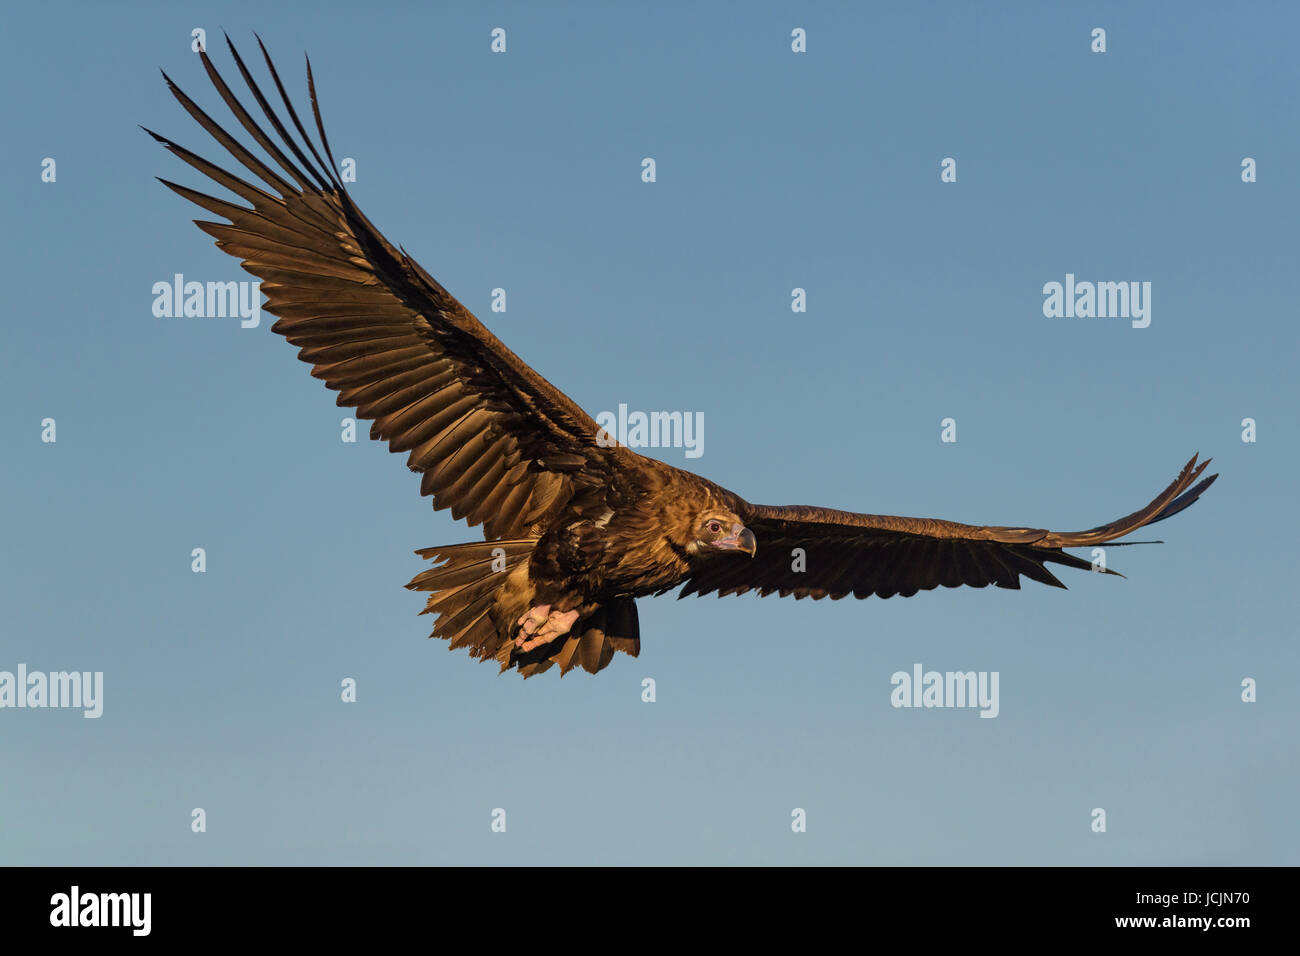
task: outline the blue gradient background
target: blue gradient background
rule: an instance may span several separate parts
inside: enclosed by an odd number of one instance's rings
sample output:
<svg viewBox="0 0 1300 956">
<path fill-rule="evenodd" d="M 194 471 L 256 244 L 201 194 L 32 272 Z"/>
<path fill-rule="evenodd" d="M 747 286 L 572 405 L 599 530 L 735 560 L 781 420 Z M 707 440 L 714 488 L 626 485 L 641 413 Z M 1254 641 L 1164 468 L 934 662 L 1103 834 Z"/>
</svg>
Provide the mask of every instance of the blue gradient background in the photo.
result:
<svg viewBox="0 0 1300 956">
<path fill-rule="evenodd" d="M 1290 4 L 922 4 L 567 6 L 325 3 L 7 7 L 0 51 L 6 96 L 0 153 L 4 287 L 0 669 L 105 671 L 105 712 L 0 710 L 0 864 L 469 863 L 1296 864 L 1297 853 L 1296 454 L 1296 8 Z M 179 272 L 199 281 L 250 278 L 187 221 L 203 215 L 152 178 L 209 187 L 135 127 L 143 123 L 224 164 L 224 156 L 165 91 L 159 66 L 224 122 L 229 118 L 188 45 L 198 25 L 232 85 L 239 79 L 219 39 L 224 27 L 251 58 L 258 29 L 303 104 L 302 50 L 310 50 L 334 153 L 357 158 L 359 205 L 523 357 L 585 407 L 703 411 L 705 456 L 657 453 L 758 501 L 1063 529 L 1086 528 L 1144 505 L 1196 450 L 1213 457 L 1222 479 L 1197 507 L 1157 528 L 1166 545 L 1109 552 L 1125 580 L 1072 572 L 1068 590 L 942 590 L 907 599 L 825 602 L 745 598 L 641 601 L 643 652 L 602 672 L 522 681 L 428 639 L 421 597 L 401 588 L 422 566 L 412 549 L 478 537 L 418 496 L 418 479 L 379 443 L 340 443 L 341 410 L 278 336 L 225 319 L 154 319 L 150 286 Z M 891 708 L 889 676 L 918 662 L 928 669 L 1000 671 L 1001 715 Z M 1070 272 L 1082 279 L 1152 281 L 1153 323 L 1043 318 L 1041 286 Z M 939 160 L 957 158 L 959 183 L 940 184 Z M 488 53 L 494 26 L 508 29 L 509 53 Z M 1108 29 L 1109 53 L 1089 52 L 1092 27 Z M 1241 157 L 1259 161 L 1259 183 L 1240 182 Z M 808 29 L 808 54 L 789 52 L 794 26 Z M 1258 679 L 1259 703 L 1239 701 L 1242 678 Z M 809 290 L 806 316 L 788 308 L 794 286 Z M 658 183 L 640 182 L 641 157 L 657 159 Z M 207 549 L 208 573 L 190 573 L 191 548 Z M 339 702 L 342 678 L 358 680 L 358 703 Z M 494 286 L 508 289 L 509 312 L 489 311 Z M 58 419 L 58 444 L 39 441 L 45 416 Z M 1090 832 L 1091 808 L 1107 809 L 1108 833 Z M 958 419 L 958 443 L 939 442 L 945 416 Z M 44 156 L 58 160 L 57 184 L 39 181 Z M 508 833 L 490 832 L 492 808 L 508 810 Z M 1259 420 L 1258 443 L 1240 441 L 1245 416 Z M 207 810 L 207 833 L 190 832 L 192 807 Z M 791 833 L 793 807 L 807 810 L 808 832 Z M 640 701 L 644 677 L 657 680 L 657 703 Z"/>
</svg>

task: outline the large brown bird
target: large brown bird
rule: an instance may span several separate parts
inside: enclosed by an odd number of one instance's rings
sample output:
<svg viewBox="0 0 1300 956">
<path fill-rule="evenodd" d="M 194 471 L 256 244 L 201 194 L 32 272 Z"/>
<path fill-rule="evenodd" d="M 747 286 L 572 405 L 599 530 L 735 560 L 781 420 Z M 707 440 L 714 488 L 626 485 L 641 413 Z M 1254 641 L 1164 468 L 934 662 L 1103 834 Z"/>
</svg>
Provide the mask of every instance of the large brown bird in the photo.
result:
<svg viewBox="0 0 1300 956">
<path fill-rule="evenodd" d="M 1019 588 L 1019 576 L 1063 588 L 1046 564 L 1090 570 L 1091 563 L 1062 549 L 1105 544 L 1187 508 L 1214 480 L 1194 458 L 1148 506 L 1106 525 L 1075 533 L 851 513 L 816 507 L 755 505 L 699 476 L 648 458 L 610 441 L 590 416 L 514 354 L 419 265 L 388 242 L 359 210 L 334 172 L 337 167 L 323 129 L 309 62 L 306 81 L 324 160 L 294 108 L 264 46 L 261 51 L 295 137 L 226 38 L 235 63 L 274 137 L 251 116 L 202 52 L 201 63 L 235 119 L 275 165 L 259 160 L 163 75 L 179 102 L 261 185 L 237 177 L 160 135 L 149 133 L 181 159 L 249 204 L 241 206 L 162 179 L 171 189 L 227 222 L 195 222 L 260 280 L 268 310 L 279 317 L 272 330 L 284 336 L 344 405 L 373 422 L 370 436 L 407 455 L 434 507 L 483 528 L 485 541 L 429 548 L 416 553 L 436 563 L 406 586 L 430 594 L 425 611 L 437 614 L 432 634 L 529 677 L 558 664 L 562 674 L 578 664 L 594 674 L 619 651 L 637 656 L 640 637 L 635 599 L 685 585 L 680 594 L 760 592 L 818 598 L 910 596 L 938 585 Z"/>
</svg>

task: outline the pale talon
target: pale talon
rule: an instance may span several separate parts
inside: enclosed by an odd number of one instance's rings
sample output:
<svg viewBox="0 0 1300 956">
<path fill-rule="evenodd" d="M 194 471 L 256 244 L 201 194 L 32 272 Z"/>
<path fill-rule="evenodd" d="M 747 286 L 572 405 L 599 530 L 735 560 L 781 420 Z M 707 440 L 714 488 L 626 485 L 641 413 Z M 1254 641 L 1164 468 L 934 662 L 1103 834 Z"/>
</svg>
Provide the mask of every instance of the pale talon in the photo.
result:
<svg viewBox="0 0 1300 956">
<path fill-rule="evenodd" d="M 551 612 L 551 604 L 532 608 L 518 620 L 521 632 L 515 639 L 516 646 L 526 652 L 550 642 L 566 634 L 577 621 L 579 613 L 576 609 L 566 612 Z"/>
</svg>

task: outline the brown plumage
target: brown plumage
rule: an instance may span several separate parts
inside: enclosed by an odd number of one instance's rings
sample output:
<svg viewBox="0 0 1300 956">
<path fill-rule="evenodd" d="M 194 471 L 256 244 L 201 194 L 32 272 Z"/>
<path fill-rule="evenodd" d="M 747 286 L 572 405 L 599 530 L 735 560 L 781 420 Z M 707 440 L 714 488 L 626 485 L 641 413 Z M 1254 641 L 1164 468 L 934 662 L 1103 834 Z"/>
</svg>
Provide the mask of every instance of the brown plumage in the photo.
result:
<svg viewBox="0 0 1300 956">
<path fill-rule="evenodd" d="M 275 137 L 257 123 L 201 52 L 208 76 L 242 128 L 270 156 L 275 168 L 260 160 L 166 79 L 180 103 L 261 185 L 229 173 L 156 133 L 149 133 L 175 155 L 249 204 L 231 203 L 165 180 L 167 187 L 226 221 L 196 223 L 261 281 L 267 310 L 279 317 L 272 330 L 285 336 L 344 405 L 372 422 L 371 436 L 404 453 L 435 507 L 483 528 L 484 541 L 430 548 L 416 553 L 435 563 L 406 586 L 430 593 L 425 612 L 437 615 L 432 635 L 529 677 L 553 666 L 600 671 L 617 651 L 638 655 L 639 631 L 635 599 L 685 585 L 680 595 L 750 591 L 819 598 L 909 596 L 941 585 L 1018 588 L 1020 576 L 1063 588 L 1046 564 L 1092 568 L 1063 548 L 1102 545 L 1187 508 L 1215 480 L 1194 457 L 1155 501 L 1126 518 L 1077 534 L 859 514 L 810 507 L 754 505 L 705 479 L 609 443 L 588 414 L 516 356 L 424 270 L 371 226 L 335 175 L 308 63 L 308 90 L 323 159 L 291 103 L 264 47 L 261 51 L 295 137 L 227 39 L 235 64 Z"/>
</svg>

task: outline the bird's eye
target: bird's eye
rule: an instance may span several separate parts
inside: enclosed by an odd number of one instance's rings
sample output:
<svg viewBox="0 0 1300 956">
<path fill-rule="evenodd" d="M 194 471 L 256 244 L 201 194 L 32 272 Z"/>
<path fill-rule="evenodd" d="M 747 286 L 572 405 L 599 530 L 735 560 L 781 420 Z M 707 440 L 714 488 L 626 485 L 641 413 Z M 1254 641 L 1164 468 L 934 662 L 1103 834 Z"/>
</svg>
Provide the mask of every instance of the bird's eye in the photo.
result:
<svg viewBox="0 0 1300 956">
<path fill-rule="evenodd" d="M 720 522 L 716 520 L 711 520 L 708 524 L 708 530 L 713 534 L 719 534 L 722 529 Z"/>
</svg>

